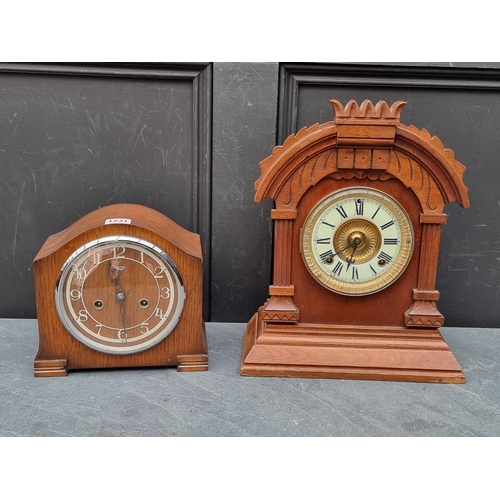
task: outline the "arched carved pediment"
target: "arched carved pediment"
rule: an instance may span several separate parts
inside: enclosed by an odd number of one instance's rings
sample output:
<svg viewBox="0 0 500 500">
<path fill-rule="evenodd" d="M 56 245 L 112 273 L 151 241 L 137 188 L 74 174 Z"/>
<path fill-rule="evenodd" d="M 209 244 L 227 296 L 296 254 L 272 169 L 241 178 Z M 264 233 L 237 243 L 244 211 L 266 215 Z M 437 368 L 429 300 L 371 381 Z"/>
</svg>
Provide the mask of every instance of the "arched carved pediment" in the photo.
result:
<svg viewBox="0 0 500 500">
<path fill-rule="evenodd" d="M 407 126 L 399 124 L 396 132 L 395 149 L 402 151 L 409 157 L 415 160 L 421 168 L 425 169 L 428 175 L 433 179 L 443 198 L 445 204 L 452 202 L 457 202 L 464 208 L 468 208 L 470 204 L 467 194 L 468 190 L 463 181 L 464 174 L 466 170 L 465 166 L 455 159 L 454 151 L 445 147 L 437 136 L 433 136 L 425 129 L 420 130 L 413 125 Z"/>
<path fill-rule="evenodd" d="M 257 202 L 267 197 L 275 200 L 277 210 L 294 211 L 305 191 L 328 175 L 337 178 L 367 177 L 380 179 L 397 178 L 415 193 L 421 204 L 423 214 L 441 213 L 445 204 L 455 201 L 465 208 L 469 206 L 467 190 L 463 182 L 465 167 L 455 159 L 453 151 L 446 149 L 437 137 L 431 137 L 428 131 L 400 124 L 399 117 L 405 103 L 399 100 L 390 107 L 383 100 L 374 105 L 369 101 L 364 101 L 360 107 L 352 100 L 344 107 L 337 101 L 331 100 L 336 116 L 334 121 L 301 129 L 297 134 L 289 136 L 283 144 L 274 148 L 272 154 L 261 162 L 261 175 L 255 184 Z"/>
<path fill-rule="evenodd" d="M 311 160 L 315 163 L 319 156 L 326 152 L 327 157 L 336 147 L 336 127 L 331 121 L 324 124 L 315 124 L 308 128 L 304 127 L 295 134 L 290 135 L 283 144 L 274 147 L 271 155 L 260 163 L 261 169 L 261 176 L 255 183 L 256 194 L 254 199 L 258 202 L 265 198 L 277 199 L 279 193 L 284 189 L 286 184 L 297 180 L 297 176 L 304 177 L 303 170 Z"/>
</svg>

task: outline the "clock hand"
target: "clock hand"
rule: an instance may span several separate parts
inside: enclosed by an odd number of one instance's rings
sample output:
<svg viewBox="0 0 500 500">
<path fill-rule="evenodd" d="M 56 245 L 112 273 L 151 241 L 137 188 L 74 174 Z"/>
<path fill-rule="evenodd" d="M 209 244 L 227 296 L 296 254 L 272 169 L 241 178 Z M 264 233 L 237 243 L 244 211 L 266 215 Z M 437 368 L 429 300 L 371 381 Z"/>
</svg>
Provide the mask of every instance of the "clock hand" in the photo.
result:
<svg viewBox="0 0 500 500">
<path fill-rule="evenodd" d="M 348 265 L 347 266 L 347 271 L 352 263 L 353 264 L 354 264 L 354 260 L 353 258 L 358 246 L 361 244 L 361 238 L 357 237 L 355 237 L 352 244 L 352 252 L 349 258 L 347 258 Z"/>
<path fill-rule="evenodd" d="M 331 257 L 334 257 L 341 253 L 342 253 L 346 250 L 353 247 L 354 245 L 354 243 L 350 243 L 352 244 L 347 245 L 332 255 Z"/>
<path fill-rule="evenodd" d="M 117 266 L 110 262 L 109 276 L 112 281 L 114 281 L 117 293 L 117 298 L 120 309 L 120 313 L 122 321 L 124 337 L 126 342 L 127 336 L 126 324 L 125 315 L 125 303 L 126 295 L 121 285 L 119 280 L 120 272 L 126 268 L 123 266 Z"/>
<path fill-rule="evenodd" d="M 351 244 L 347 245 L 339 250 L 335 253 L 329 254 L 328 252 L 327 254 L 324 259 L 323 259 L 326 264 L 332 264 L 333 262 L 334 257 L 340 254 L 349 248 L 350 248 L 354 245 L 353 244 L 352 242 Z"/>
</svg>

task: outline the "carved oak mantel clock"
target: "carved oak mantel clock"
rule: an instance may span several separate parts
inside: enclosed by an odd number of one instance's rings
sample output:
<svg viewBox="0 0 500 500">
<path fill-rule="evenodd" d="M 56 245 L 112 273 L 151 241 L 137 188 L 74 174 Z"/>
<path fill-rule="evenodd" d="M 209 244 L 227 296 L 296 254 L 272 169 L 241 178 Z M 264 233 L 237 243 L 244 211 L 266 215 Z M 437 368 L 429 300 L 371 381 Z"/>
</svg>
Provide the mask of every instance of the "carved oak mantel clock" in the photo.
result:
<svg viewBox="0 0 500 500">
<path fill-rule="evenodd" d="M 360 105 L 351 100 L 345 107 L 335 100 L 331 100 L 335 115 L 334 121 L 302 129 L 273 150 L 271 156 L 261 162 L 261 175 L 255 185 L 257 203 L 266 197 L 274 200 L 275 206 L 271 213 L 274 224 L 273 284 L 269 288 L 270 297 L 251 319 L 245 330 L 241 367 L 241 375 L 362 379 L 464 383 L 465 376 L 439 330 L 445 321 L 435 305 L 440 296 L 435 287 L 441 227 L 448 217 L 442 210 L 448 202 L 458 202 L 464 209 L 470 205 L 463 180 L 465 167 L 456 160 L 452 151 L 444 148 L 440 140 L 423 130 L 401 124 L 400 115 L 406 102 L 398 101 L 390 106 L 383 100 L 374 105 L 368 99 Z"/>
<path fill-rule="evenodd" d="M 147 207 L 130 204 L 119 204 L 104 207 L 88 214 L 60 233 L 49 237 L 34 260 L 35 283 L 40 344 L 34 364 L 34 376 L 64 376 L 72 369 L 176 365 L 179 371 L 208 370 L 208 356 L 205 329 L 202 317 L 202 256 L 199 236 L 185 230 L 162 214 Z"/>
</svg>

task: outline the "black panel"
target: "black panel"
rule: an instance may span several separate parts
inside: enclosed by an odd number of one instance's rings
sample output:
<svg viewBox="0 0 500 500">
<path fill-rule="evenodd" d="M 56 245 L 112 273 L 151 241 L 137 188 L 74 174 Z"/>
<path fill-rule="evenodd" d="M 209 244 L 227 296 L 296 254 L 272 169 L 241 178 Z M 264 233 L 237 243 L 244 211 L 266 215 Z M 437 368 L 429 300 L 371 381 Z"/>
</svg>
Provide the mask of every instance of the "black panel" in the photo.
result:
<svg viewBox="0 0 500 500">
<path fill-rule="evenodd" d="M 465 178 L 473 207 L 465 211 L 456 204 L 448 204 L 449 222 L 443 227 L 437 287 L 442 292 L 439 306 L 449 326 L 500 326 L 500 198 L 497 194 L 500 181 L 497 159 L 500 155 L 500 65 L 461 63 L 449 68 L 442 64 L 325 64 L 215 63 L 212 81 L 212 64 L 50 64 L 0 64 L 0 317 L 35 317 L 32 260 L 48 236 L 61 230 L 91 210 L 110 203 L 131 202 L 151 206 L 203 237 L 205 320 L 246 322 L 266 299 L 271 281 L 272 247 L 271 200 L 254 203 L 254 184 L 260 174 L 259 163 L 291 133 L 302 127 L 331 120 L 334 114 L 328 99 L 407 100 L 401 122 L 424 128 L 437 135 L 468 169 Z"/>
<path fill-rule="evenodd" d="M 210 210 L 210 149 L 211 65 L 157 66 L 146 67 L 94 66 L 0 66 L 0 225 L 3 237 L 0 242 L 0 317 L 35 317 L 32 260 L 48 236 L 64 229 L 80 217 L 101 206 L 125 202 L 147 205 L 163 213 L 185 228 L 203 234 L 205 258 L 209 262 Z"/>
<path fill-rule="evenodd" d="M 497 165 L 500 154 L 500 69 L 388 67 L 345 65 L 283 65 L 281 71 L 280 142 L 290 134 L 305 126 L 332 120 L 333 111 L 329 100 L 333 98 L 345 104 L 351 99 L 362 101 L 369 98 L 374 103 L 381 99 L 391 103 L 397 100 L 408 101 L 401 118 L 401 123 L 427 129 L 433 135 L 437 135 L 446 147 L 454 150 L 456 159 L 468 167 L 464 179 L 469 191 L 471 209 L 464 210 L 456 203 L 447 205 L 448 223 L 443 226 L 437 283 L 442 298 L 438 304 L 448 326 L 499 327 L 500 322 L 500 170 Z"/>
<path fill-rule="evenodd" d="M 276 142 L 276 132 L 278 69 L 278 63 L 215 63 L 214 67 L 213 196 L 212 283 L 212 321 L 247 321 L 266 300 L 271 279 L 272 225 L 270 219 L 271 199 L 258 204 L 254 202 L 254 184 L 260 175 L 260 161 L 269 155 Z"/>
</svg>

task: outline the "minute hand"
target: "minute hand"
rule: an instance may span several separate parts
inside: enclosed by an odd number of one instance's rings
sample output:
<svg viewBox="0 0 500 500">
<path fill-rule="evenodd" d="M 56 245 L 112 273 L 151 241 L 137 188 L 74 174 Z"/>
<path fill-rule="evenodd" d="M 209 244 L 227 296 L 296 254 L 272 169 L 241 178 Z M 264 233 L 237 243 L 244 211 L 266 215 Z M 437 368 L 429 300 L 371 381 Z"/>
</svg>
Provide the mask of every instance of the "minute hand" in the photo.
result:
<svg viewBox="0 0 500 500">
<path fill-rule="evenodd" d="M 350 248 L 357 247 L 357 245 L 356 241 L 344 247 L 332 255 L 331 257 L 334 257 L 339 254 L 344 252 L 346 250 Z"/>
<path fill-rule="evenodd" d="M 362 241 L 359 237 L 355 237 L 357 238 L 354 238 L 352 245 L 353 246 L 351 255 L 347 259 L 348 264 L 347 269 L 348 270 L 351 264 L 354 264 L 354 255 L 357 249 L 358 245 L 360 245 Z"/>
<path fill-rule="evenodd" d="M 127 333 L 125 315 L 125 303 L 126 295 L 120 283 L 119 276 L 120 278 L 120 273 L 124 268 L 120 266 L 116 266 L 111 262 L 109 272 L 109 277 L 115 284 L 117 295 L 117 299 L 120 309 L 120 314 L 122 321 L 124 338 L 127 339 Z"/>
</svg>

